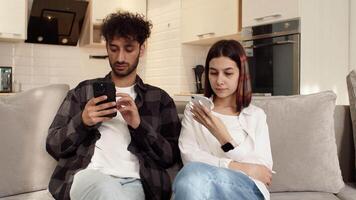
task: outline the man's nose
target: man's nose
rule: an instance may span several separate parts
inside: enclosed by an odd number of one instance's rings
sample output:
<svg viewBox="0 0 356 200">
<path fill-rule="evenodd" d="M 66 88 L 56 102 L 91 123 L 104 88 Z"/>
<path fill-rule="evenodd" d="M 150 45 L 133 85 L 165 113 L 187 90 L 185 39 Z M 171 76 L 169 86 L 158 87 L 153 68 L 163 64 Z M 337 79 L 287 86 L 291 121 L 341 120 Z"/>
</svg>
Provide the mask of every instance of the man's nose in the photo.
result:
<svg viewBox="0 0 356 200">
<path fill-rule="evenodd" d="M 120 62 L 124 62 L 125 61 L 125 57 L 126 57 L 124 52 L 123 51 L 119 51 L 117 57 L 117 61 Z"/>
</svg>

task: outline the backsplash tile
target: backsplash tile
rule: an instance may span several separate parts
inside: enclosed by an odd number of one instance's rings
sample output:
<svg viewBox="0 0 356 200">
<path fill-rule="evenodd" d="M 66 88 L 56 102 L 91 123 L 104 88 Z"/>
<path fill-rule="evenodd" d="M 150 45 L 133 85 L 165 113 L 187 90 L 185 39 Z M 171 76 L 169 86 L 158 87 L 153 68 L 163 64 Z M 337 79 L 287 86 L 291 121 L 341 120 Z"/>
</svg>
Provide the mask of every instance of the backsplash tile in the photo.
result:
<svg viewBox="0 0 356 200">
<path fill-rule="evenodd" d="M 170 0 L 153 0 L 148 2 L 148 19 L 152 20 L 153 26 L 152 33 L 150 38 L 148 41 L 148 48 L 145 72 L 146 81 L 151 84 L 156 85 L 167 91 L 172 97 L 174 94 L 185 93 L 193 93 L 196 91 L 194 73 L 192 69 L 196 65 L 200 64 L 204 65 L 206 53 L 208 48 L 203 46 L 181 45 L 180 18 L 180 1 Z"/>
<path fill-rule="evenodd" d="M 78 47 L 72 47 L 52 45 L 33 44 L 25 43 L 10 43 L 0 42 L 0 66 L 13 66 L 13 79 L 20 82 L 22 91 L 54 83 L 62 83 L 69 84 L 71 88 L 75 87 L 80 81 L 91 78 L 101 77 L 110 71 L 108 60 L 95 60 L 89 59 L 89 54 L 105 54 L 105 49 L 88 49 L 84 50 Z"/>
</svg>

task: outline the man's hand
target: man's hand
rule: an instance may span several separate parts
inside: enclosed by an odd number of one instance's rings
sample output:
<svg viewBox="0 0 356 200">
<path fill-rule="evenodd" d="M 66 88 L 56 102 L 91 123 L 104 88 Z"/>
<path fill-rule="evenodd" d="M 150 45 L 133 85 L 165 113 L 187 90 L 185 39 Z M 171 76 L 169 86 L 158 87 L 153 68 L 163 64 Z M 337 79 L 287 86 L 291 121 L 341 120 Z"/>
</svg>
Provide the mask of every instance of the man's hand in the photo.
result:
<svg viewBox="0 0 356 200">
<path fill-rule="evenodd" d="M 117 93 L 116 96 L 121 98 L 118 99 L 116 103 L 117 107 L 117 109 L 121 114 L 123 118 L 126 122 L 129 125 L 133 128 L 136 129 L 140 124 L 140 118 L 137 107 L 132 97 L 131 98 L 128 94 L 122 93 Z"/>
<path fill-rule="evenodd" d="M 102 122 L 107 121 L 111 119 L 110 117 L 102 117 L 104 116 L 116 112 L 116 108 L 110 108 L 115 106 L 116 106 L 116 102 L 110 102 L 98 105 L 95 105 L 98 103 L 103 101 L 107 99 L 107 96 L 104 95 L 99 97 L 90 99 L 85 106 L 85 107 L 82 113 L 82 119 L 83 123 L 87 126 L 93 126 L 100 122 Z"/>
<path fill-rule="evenodd" d="M 241 163 L 234 161 L 232 161 L 229 166 L 230 169 L 240 170 L 247 174 L 247 175 L 264 183 L 265 185 L 270 186 L 270 185 L 272 181 L 272 172 L 266 166 L 257 164 L 245 163 Z"/>
</svg>

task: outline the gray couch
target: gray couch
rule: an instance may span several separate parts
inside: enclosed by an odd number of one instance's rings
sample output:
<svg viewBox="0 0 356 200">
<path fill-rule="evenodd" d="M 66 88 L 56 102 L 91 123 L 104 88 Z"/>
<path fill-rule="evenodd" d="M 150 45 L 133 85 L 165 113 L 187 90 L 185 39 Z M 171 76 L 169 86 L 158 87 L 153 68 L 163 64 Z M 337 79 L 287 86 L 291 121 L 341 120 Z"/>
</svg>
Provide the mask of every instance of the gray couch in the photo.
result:
<svg viewBox="0 0 356 200">
<path fill-rule="evenodd" d="M 69 87 L 66 85 L 52 85 L 38 88 L 14 95 L 0 97 L 0 132 L 1 136 L 0 145 L 0 200 L 48 200 L 52 198 L 46 189 L 48 184 L 49 178 L 55 166 L 55 161 L 45 152 L 45 140 L 48 128 Z M 337 144 L 337 156 L 340 163 L 341 171 L 343 180 L 347 183 L 345 188 L 337 178 L 338 174 L 337 170 L 331 171 L 329 175 L 324 167 L 317 164 L 314 166 L 309 163 L 302 163 L 302 165 L 308 166 L 308 168 L 327 172 L 321 177 L 316 177 L 312 180 L 299 179 L 290 175 L 293 179 L 288 177 L 291 169 L 296 172 L 299 168 L 283 168 L 283 163 L 292 163 L 296 160 L 279 160 L 285 156 L 296 157 L 297 155 L 288 154 L 288 147 L 284 147 L 280 149 L 275 149 L 281 146 L 279 139 L 274 137 L 276 134 L 276 130 L 281 130 L 289 127 L 284 123 L 274 123 L 274 121 L 279 121 L 281 116 L 274 113 L 281 111 L 275 109 L 273 103 L 281 104 L 280 99 L 270 101 L 265 99 L 260 99 L 253 102 L 264 108 L 267 114 L 270 127 L 271 142 L 275 165 L 276 174 L 275 185 L 271 187 L 272 192 L 271 197 L 272 200 L 295 200 L 303 199 L 310 200 L 333 199 L 356 200 L 356 190 L 352 183 L 355 182 L 355 151 L 352 136 L 352 128 L 348 106 L 336 106 L 333 119 L 335 119 L 330 127 L 335 130 L 335 139 L 330 141 Z M 323 180 L 327 180 L 329 176 L 334 177 L 337 187 L 344 187 L 336 195 L 320 190 L 333 190 L 332 185 L 323 183 Z M 186 102 L 176 102 L 179 113 L 182 115 Z M 316 181 L 320 181 L 321 187 L 314 187 Z M 294 112 L 288 111 L 290 115 L 295 117 Z M 322 123 L 328 122 L 328 120 L 323 120 Z M 303 189 L 305 185 L 310 188 Z M 283 133 L 289 135 L 289 131 Z M 176 170 L 170 170 L 174 174 Z M 292 146 L 294 143 L 287 145 Z M 285 97 L 281 97 L 283 101 Z"/>
</svg>

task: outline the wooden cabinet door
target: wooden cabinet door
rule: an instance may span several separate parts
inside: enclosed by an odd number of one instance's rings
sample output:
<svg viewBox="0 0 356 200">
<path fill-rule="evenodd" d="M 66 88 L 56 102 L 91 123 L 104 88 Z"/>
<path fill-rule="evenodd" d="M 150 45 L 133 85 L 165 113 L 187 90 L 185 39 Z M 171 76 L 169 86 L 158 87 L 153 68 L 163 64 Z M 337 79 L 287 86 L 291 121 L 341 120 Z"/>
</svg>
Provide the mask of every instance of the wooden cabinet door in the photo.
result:
<svg viewBox="0 0 356 200">
<path fill-rule="evenodd" d="M 256 26 L 257 25 L 264 24 L 291 19 L 299 17 L 299 0 L 242 0 L 242 27 Z"/>
<path fill-rule="evenodd" d="M 25 0 L 10 0 L 12 1 L 4 0 L 0 0 L 0 38 L 3 39 L 17 39 L 22 40 L 26 39 L 27 35 L 27 1 Z"/>
<path fill-rule="evenodd" d="M 239 0 L 226 0 L 222 1 L 216 0 L 182 0 L 181 22 L 182 30 L 182 42 L 185 43 L 195 42 L 200 40 L 225 36 L 238 33 L 240 25 L 239 24 Z"/>
<path fill-rule="evenodd" d="M 116 11 L 120 6 L 120 0 L 92 0 L 92 5 L 91 10 L 92 8 L 92 14 L 91 18 L 93 23 L 96 24 L 100 24 L 107 15 L 111 13 Z"/>
</svg>

